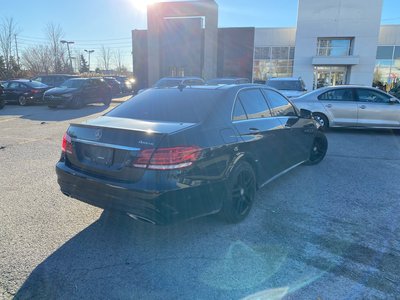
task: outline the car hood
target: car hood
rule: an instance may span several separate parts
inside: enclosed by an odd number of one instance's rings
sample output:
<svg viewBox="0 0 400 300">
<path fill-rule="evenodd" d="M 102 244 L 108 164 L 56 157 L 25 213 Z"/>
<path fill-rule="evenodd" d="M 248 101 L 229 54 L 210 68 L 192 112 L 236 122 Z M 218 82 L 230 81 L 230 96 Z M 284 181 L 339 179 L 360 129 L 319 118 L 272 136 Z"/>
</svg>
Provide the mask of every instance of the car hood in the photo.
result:
<svg viewBox="0 0 400 300">
<path fill-rule="evenodd" d="M 46 93 L 46 95 L 59 95 L 63 94 L 76 92 L 79 89 L 75 88 L 58 87 L 50 89 Z"/>
<path fill-rule="evenodd" d="M 287 90 L 279 90 L 280 94 L 281 93 L 285 96 L 289 98 L 302 96 L 302 95 L 306 93 L 306 91 Z"/>
</svg>

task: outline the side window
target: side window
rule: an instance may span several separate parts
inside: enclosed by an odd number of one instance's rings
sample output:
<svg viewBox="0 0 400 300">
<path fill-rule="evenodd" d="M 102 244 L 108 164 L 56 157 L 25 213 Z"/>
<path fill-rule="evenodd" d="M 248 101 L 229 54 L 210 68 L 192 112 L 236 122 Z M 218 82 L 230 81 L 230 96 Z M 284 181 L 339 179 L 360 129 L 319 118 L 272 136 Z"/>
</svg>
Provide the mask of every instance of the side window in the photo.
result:
<svg viewBox="0 0 400 300">
<path fill-rule="evenodd" d="M 18 89 L 19 87 L 19 83 L 17 82 L 11 82 L 8 84 L 8 88 L 11 89 Z"/>
<path fill-rule="evenodd" d="M 235 106 L 233 112 L 232 120 L 235 121 L 245 120 L 247 119 L 246 112 L 245 112 L 243 107 L 239 99 L 237 99 L 235 103 Z"/>
<path fill-rule="evenodd" d="M 376 91 L 368 89 L 357 89 L 358 100 L 361 102 L 365 102 L 382 103 L 389 103 L 390 96 L 384 94 L 379 92 L 380 91 Z"/>
<path fill-rule="evenodd" d="M 353 94 L 353 90 L 351 89 L 333 89 L 329 91 L 320 95 L 318 98 L 319 100 L 338 101 L 355 101 Z"/>
<path fill-rule="evenodd" d="M 35 81 L 42 82 L 43 78 L 42 80 L 42 77 L 37 77 L 33 79 Z"/>
<path fill-rule="evenodd" d="M 295 116 L 297 115 L 294 108 L 286 98 L 275 91 L 265 89 L 263 90 L 266 95 L 272 112 L 274 116 Z"/>
<path fill-rule="evenodd" d="M 253 89 L 249 90 L 245 90 L 239 93 L 238 97 L 242 104 L 248 118 L 249 119 L 262 118 L 271 117 L 271 113 L 263 95 L 259 89 Z"/>
</svg>

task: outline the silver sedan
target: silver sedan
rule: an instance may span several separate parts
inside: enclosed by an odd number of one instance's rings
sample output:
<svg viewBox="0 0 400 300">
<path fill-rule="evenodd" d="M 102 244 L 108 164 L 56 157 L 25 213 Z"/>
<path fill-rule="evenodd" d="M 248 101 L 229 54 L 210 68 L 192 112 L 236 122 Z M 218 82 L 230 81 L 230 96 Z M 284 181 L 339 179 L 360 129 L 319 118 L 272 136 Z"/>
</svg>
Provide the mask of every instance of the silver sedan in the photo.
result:
<svg viewBox="0 0 400 300">
<path fill-rule="evenodd" d="M 375 88 L 360 86 L 337 86 L 321 88 L 294 99 L 292 97 L 292 102 L 299 108 L 307 109 L 313 112 L 313 116 L 321 125 L 325 129 L 329 127 L 357 127 L 380 128 L 400 128 L 400 100 L 390 95 Z"/>
</svg>

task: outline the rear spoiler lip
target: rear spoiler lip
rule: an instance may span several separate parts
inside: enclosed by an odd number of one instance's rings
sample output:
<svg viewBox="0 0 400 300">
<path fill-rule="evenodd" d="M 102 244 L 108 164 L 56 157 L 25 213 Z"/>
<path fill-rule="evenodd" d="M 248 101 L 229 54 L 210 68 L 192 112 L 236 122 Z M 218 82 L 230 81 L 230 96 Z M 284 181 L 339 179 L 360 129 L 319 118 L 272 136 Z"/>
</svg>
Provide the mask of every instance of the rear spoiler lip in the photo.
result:
<svg viewBox="0 0 400 300">
<path fill-rule="evenodd" d="M 155 122 L 133 119 L 128 119 L 109 117 L 103 117 L 105 116 L 94 119 L 81 123 L 71 123 L 70 126 L 79 127 L 104 128 L 117 129 L 131 131 L 136 131 L 143 132 L 151 134 L 160 134 L 164 135 L 173 134 L 178 132 L 198 125 L 198 123 L 171 122 Z M 136 122 L 142 126 L 134 126 L 130 127 L 126 125 L 125 126 L 121 125 L 113 125 L 108 122 L 105 124 L 101 124 L 101 119 L 105 120 L 110 119 L 114 119 L 120 121 L 120 123 L 126 122 L 127 123 L 134 123 Z M 165 131 L 160 131 L 153 128 L 158 125 L 177 125 L 180 127 L 175 130 Z M 139 127 L 143 127 L 146 125 L 147 129 Z"/>
</svg>

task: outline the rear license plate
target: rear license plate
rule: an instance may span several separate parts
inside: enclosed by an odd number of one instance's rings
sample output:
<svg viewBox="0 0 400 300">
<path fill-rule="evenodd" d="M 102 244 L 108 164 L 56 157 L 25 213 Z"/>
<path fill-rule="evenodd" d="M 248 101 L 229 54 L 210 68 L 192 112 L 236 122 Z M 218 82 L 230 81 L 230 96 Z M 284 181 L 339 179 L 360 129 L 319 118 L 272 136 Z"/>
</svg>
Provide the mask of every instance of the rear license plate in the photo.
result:
<svg viewBox="0 0 400 300">
<path fill-rule="evenodd" d="M 112 165 L 113 157 L 113 149 L 102 147 L 90 145 L 85 145 L 84 155 L 86 159 L 90 160 L 93 164 L 99 165 L 103 165 L 108 166 Z"/>
</svg>

